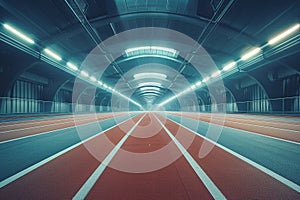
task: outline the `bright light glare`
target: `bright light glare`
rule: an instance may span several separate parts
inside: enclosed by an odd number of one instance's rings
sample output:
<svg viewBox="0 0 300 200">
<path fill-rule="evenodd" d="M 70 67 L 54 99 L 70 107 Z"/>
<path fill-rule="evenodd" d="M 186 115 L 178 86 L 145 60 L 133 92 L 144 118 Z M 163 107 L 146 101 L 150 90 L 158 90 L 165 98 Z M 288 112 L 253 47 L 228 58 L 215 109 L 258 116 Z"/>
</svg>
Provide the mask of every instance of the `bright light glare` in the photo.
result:
<svg viewBox="0 0 300 200">
<path fill-rule="evenodd" d="M 206 82 L 211 78 L 208 77 L 204 79 L 203 78 L 202 82 Z"/>
<path fill-rule="evenodd" d="M 167 75 L 160 73 L 138 73 L 140 74 L 135 74 L 134 77 L 134 79 L 138 79 L 151 78 L 166 79 L 167 77 Z"/>
<path fill-rule="evenodd" d="M 261 50 L 262 49 L 258 47 L 256 48 L 255 48 L 242 56 L 241 59 L 242 60 L 244 61 L 247 60 L 252 57 L 259 53 Z"/>
<path fill-rule="evenodd" d="M 173 56 L 175 56 L 177 52 L 175 49 L 163 47 L 157 46 L 141 46 L 143 47 L 138 47 L 130 48 L 126 49 L 125 52 L 127 55 L 128 57 L 129 53 L 137 51 L 141 51 L 150 50 L 148 51 L 154 50 L 158 50 L 168 52 L 173 54 Z"/>
<path fill-rule="evenodd" d="M 80 74 L 84 77 L 88 77 L 89 76 L 88 72 L 82 70 L 81 72 L 80 70 Z"/>
<path fill-rule="evenodd" d="M 155 82 L 142 82 L 144 83 L 140 83 L 139 82 L 138 87 L 149 86 L 155 86 L 160 87 L 161 85 L 161 83 Z"/>
<path fill-rule="evenodd" d="M 237 63 L 236 62 L 232 62 L 228 64 L 223 67 L 223 70 L 226 71 L 227 71 L 235 66 L 236 66 Z"/>
<path fill-rule="evenodd" d="M 199 86 L 203 83 L 200 81 L 198 82 L 194 85 Z"/>
<path fill-rule="evenodd" d="M 196 88 L 196 85 L 193 85 L 189 88 L 194 89 Z"/>
<path fill-rule="evenodd" d="M 278 42 L 286 37 L 296 31 L 300 28 L 300 24 L 297 24 L 287 30 L 281 33 L 270 40 L 269 40 L 268 44 L 271 45 L 272 45 Z"/>
<path fill-rule="evenodd" d="M 105 84 L 103 84 L 104 89 L 105 88 L 107 88 L 109 87 Z"/>
<path fill-rule="evenodd" d="M 161 89 L 157 87 L 143 87 L 139 89 L 142 91 L 151 90 L 159 91 Z"/>
<path fill-rule="evenodd" d="M 98 80 L 93 76 L 91 76 L 90 79 L 91 81 L 96 82 Z"/>
<path fill-rule="evenodd" d="M 3 24 L 4 28 L 5 28 L 17 36 L 31 44 L 34 44 L 35 43 L 33 39 L 30 38 L 13 27 L 7 24 Z"/>
<path fill-rule="evenodd" d="M 73 70 L 76 71 L 78 70 L 78 67 L 72 63 L 71 62 L 67 62 L 67 66 Z"/>
<path fill-rule="evenodd" d="M 98 84 L 102 86 L 104 84 L 100 81 L 97 81 Z"/>
<path fill-rule="evenodd" d="M 221 71 L 218 71 L 214 72 L 211 76 L 212 78 L 216 77 L 221 74 Z"/>
<path fill-rule="evenodd" d="M 52 51 L 46 48 L 44 49 L 45 53 L 46 53 L 55 59 L 59 61 L 63 60 L 62 59 L 61 57 Z"/>
</svg>

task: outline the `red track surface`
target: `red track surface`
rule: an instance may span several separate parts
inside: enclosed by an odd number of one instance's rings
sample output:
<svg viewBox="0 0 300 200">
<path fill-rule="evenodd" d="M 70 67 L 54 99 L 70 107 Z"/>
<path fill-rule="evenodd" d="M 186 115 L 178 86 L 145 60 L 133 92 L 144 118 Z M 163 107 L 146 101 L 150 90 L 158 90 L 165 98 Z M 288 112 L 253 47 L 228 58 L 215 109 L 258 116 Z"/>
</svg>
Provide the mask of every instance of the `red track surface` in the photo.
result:
<svg viewBox="0 0 300 200">
<path fill-rule="evenodd" d="M 148 114 L 143 119 L 138 126 L 127 139 L 115 156 L 88 193 L 87 199 L 184 199 L 212 199 L 212 196 L 184 156 L 180 155 L 180 151 L 156 119 Z M 96 137 L 58 157 L 2 188 L 0 194 L 0 199 L 68 199 L 72 198 L 116 145 L 134 125 L 131 121 L 127 121 L 122 124 Z M 186 138 L 193 138 L 191 145 L 187 148 L 188 152 L 224 195 L 227 199 L 300 199 L 300 194 L 280 182 L 220 148 L 216 146 L 206 157 L 200 159 L 198 155 L 199 149 L 204 140 L 200 137 L 171 121 L 158 116 L 161 121 L 165 121 L 165 126 L 177 139 L 183 146 L 187 147 Z M 166 160 L 178 156 L 174 161 L 160 169 L 145 173 L 132 173 L 114 169 L 118 166 L 124 169 L 140 168 L 151 169 L 151 163 L 161 162 L 162 157 Z M 126 156 L 126 151 L 138 154 L 154 153 L 168 145 L 170 145 L 166 154 L 140 160 Z M 234 123 L 235 118 L 229 118 L 225 125 L 246 130 L 245 125 L 241 127 Z M 257 123 L 252 119 L 238 121 L 246 124 Z M 157 129 L 161 129 L 157 133 L 145 138 L 144 136 Z M 262 129 L 259 133 L 267 134 L 270 129 Z M 132 120 L 136 122 L 141 118 L 140 114 Z M 284 129 L 279 123 L 274 126 Z M 93 156 L 91 151 L 100 153 Z M 207 116 L 200 119 L 206 121 Z M 26 127 L 26 122 L 21 126 Z M 180 134 L 176 134 L 180 128 Z M 48 130 L 56 126 L 51 126 Z"/>
<path fill-rule="evenodd" d="M 203 114 L 185 113 L 181 114 L 173 113 L 172 114 L 180 115 L 194 119 L 206 122 L 222 125 L 229 127 L 261 134 L 287 140 L 296 142 L 300 143 L 300 124 L 297 122 L 293 122 L 274 120 L 266 120 L 254 118 L 248 117 L 250 118 L 239 118 L 228 116 L 223 117 L 219 116 L 212 116 L 208 114 L 207 115 Z"/>
<path fill-rule="evenodd" d="M 90 116 L 71 116 L 68 118 L 59 119 L 37 120 L 33 120 L 22 122 L 11 122 L 3 124 L 0 125 L 0 142 L 14 139 L 47 132 L 62 129 L 90 123 L 106 119 L 117 116 L 118 115 L 108 114 L 104 114 L 106 115 Z"/>
</svg>

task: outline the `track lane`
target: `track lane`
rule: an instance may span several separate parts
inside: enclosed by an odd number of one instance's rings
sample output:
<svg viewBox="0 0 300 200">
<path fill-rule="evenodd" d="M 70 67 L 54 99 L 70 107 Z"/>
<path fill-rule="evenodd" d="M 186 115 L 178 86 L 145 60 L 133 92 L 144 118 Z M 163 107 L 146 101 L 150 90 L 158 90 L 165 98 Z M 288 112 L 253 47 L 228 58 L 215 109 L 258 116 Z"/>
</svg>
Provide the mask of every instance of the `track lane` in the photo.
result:
<svg viewBox="0 0 300 200">
<path fill-rule="evenodd" d="M 261 120 L 259 122 L 258 120 L 253 122 L 250 121 L 237 119 L 233 120 L 228 120 L 227 117 L 222 120 L 218 121 L 219 117 L 215 118 L 215 115 L 213 120 L 209 117 L 205 117 L 205 118 L 198 116 L 194 114 L 190 114 L 182 113 L 184 114 L 175 113 L 171 113 L 174 115 L 187 117 L 192 119 L 199 120 L 204 122 L 211 123 L 238 129 L 241 130 L 249 131 L 258 134 L 260 134 L 273 137 L 298 143 L 300 143 L 300 130 L 299 123 L 297 124 L 291 124 L 290 127 L 294 127 L 293 130 L 287 129 L 286 130 L 283 126 L 282 128 L 282 123 L 277 123 L 277 124 L 276 128 L 267 126 L 257 125 L 263 123 Z"/>
<path fill-rule="evenodd" d="M 92 189 L 88 194 L 86 199 L 156 199 L 199 199 L 200 197 L 204 199 L 212 199 L 211 195 L 207 189 L 198 177 L 193 169 L 181 153 L 177 146 L 173 143 L 171 139 L 155 118 L 153 119 L 156 120 L 151 122 L 149 130 L 154 129 L 158 126 L 160 130 L 157 134 L 150 137 L 144 138 L 145 130 L 143 126 L 139 126 L 128 138 L 122 146 L 122 151 L 118 151 L 109 166 L 121 166 L 125 171 L 122 171 L 108 167 L 106 169 L 97 181 Z M 160 169 L 145 173 L 153 168 L 153 166 L 149 168 L 149 163 L 154 162 L 161 162 L 157 159 L 162 159 L 162 157 L 147 157 L 142 158 L 134 157 L 131 158 L 124 155 L 125 151 L 131 152 L 140 155 L 147 153 L 153 153 L 169 144 L 170 145 L 167 151 L 168 155 L 165 155 L 164 159 L 169 159 L 179 153 L 179 158 L 168 165 Z M 148 116 L 140 123 L 146 126 L 150 123 Z M 134 169 L 140 170 L 144 168 L 145 172 L 124 172 L 126 171 Z"/>
<path fill-rule="evenodd" d="M 9 142 L 18 139 L 26 138 L 30 136 L 30 137 L 42 134 L 46 134 L 50 132 L 62 130 L 69 128 L 71 128 L 75 126 L 86 125 L 94 123 L 100 120 L 105 120 L 113 117 L 122 116 L 120 115 L 115 115 L 111 114 L 111 115 L 90 118 L 86 117 L 83 119 L 80 118 L 80 120 L 76 119 L 72 119 L 68 122 L 50 124 L 46 121 L 42 123 L 45 125 L 29 127 L 22 129 L 15 130 L 13 129 L 8 132 L 2 133 L 0 133 L 0 144 L 4 142 Z"/>
<path fill-rule="evenodd" d="M 245 139 L 244 134 L 240 134 L 240 138 L 230 138 L 230 134 L 228 134 L 229 129 L 224 128 L 223 132 L 216 145 L 220 147 L 224 150 L 237 157 L 245 161 L 256 168 L 267 173 L 271 176 L 278 181 L 287 185 L 300 193 L 300 189 L 298 177 L 294 175 L 300 170 L 300 163 L 298 159 L 298 156 L 300 152 L 299 145 L 289 143 L 285 146 L 285 150 L 272 147 L 271 144 L 275 142 L 275 144 L 279 142 L 278 140 L 269 141 L 264 138 L 259 140 L 266 140 L 265 144 L 257 143 L 260 141 L 249 137 Z M 195 134 L 205 138 L 205 131 L 207 131 L 200 127 Z M 197 154 L 198 154 L 202 142 L 198 145 Z M 290 155 L 294 156 L 292 160 Z M 175 118 L 176 125 L 178 123 Z M 180 125 L 184 127 L 187 125 Z M 189 130 L 190 132 L 195 130 Z M 274 157 L 268 156 L 270 155 Z M 196 133 L 199 132 L 200 134 Z"/>
<path fill-rule="evenodd" d="M 14 141 L 7 143 L 3 143 L 0 145 L 1 159 L 0 172 L 1 170 L 0 178 L 0 182 L 7 178 L 57 153 L 88 138 L 93 136 L 102 131 L 108 129 L 117 124 L 114 118 L 109 119 L 105 120 L 93 123 L 94 124 L 83 125 L 63 130 L 50 132 L 49 134 L 41 134 L 34 137 L 26 138 L 19 140 Z M 131 114 L 133 115 L 123 116 L 117 117 L 117 120 L 124 121 L 137 114 Z M 77 129 L 85 133 L 78 135 Z M 102 127 L 100 129 L 99 123 Z"/>
<path fill-rule="evenodd" d="M 105 132 L 90 139 L 81 144 L 47 163 L 1 189 L 0 193 L 0 197 L 4 197 L 7 199 L 71 199 L 72 197 L 79 189 L 101 162 L 93 156 L 87 148 L 107 141 L 107 139 L 114 144 L 117 144 L 125 135 L 124 131 L 127 132 L 142 115 L 138 115 Z M 102 160 L 106 157 L 113 148 L 114 147 L 109 145 L 105 149 L 100 147 L 100 150 L 106 151 L 101 154 L 103 156 Z M 132 124 L 131 119 L 134 123 Z"/>
</svg>

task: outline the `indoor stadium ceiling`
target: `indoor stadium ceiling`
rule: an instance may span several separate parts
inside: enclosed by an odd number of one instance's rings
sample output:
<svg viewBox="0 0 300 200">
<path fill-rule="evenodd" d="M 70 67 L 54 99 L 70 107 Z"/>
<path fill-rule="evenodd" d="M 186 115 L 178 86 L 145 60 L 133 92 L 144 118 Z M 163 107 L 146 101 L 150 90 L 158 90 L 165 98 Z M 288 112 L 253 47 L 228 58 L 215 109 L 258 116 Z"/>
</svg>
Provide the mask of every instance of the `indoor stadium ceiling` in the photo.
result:
<svg viewBox="0 0 300 200">
<path fill-rule="evenodd" d="M 65 64 L 45 59 L 41 55 L 45 48 L 49 49 L 59 55 L 66 64 L 69 60 L 80 68 L 81 64 L 95 47 L 102 42 L 125 31 L 146 27 L 152 27 L 165 28 L 179 32 L 188 36 L 203 46 L 220 70 L 228 62 L 239 59 L 241 55 L 255 47 L 263 47 L 274 35 L 300 22 L 300 2 L 296 0 L 265 0 L 261 1 L 245 0 L 110 0 L 57 0 L 29 1 L 12 0 L 8 1 L 0 0 L 0 14 L 1 24 L 8 24 L 21 30 L 34 40 L 34 45 L 22 45 L 1 25 L 1 44 L 0 53 L 4 59 L 1 64 L 1 71 L 8 71 L 1 81 L 11 86 L 15 80 L 21 77 L 36 80 L 45 78 L 55 82 L 48 88 L 54 92 L 59 88 L 72 88 L 74 76 L 65 69 L 61 70 Z M 260 60 L 249 63 L 242 63 L 234 73 L 229 73 L 224 79 L 226 88 L 234 94 L 234 90 L 245 82 L 255 80 L 265 87 L 267 91 L 272 90 L 268 82 L 271 76 L 281 76 L 279 74 L 294 73 L 299 75 L 300 71 L 298 61 L 299 55 L 299 34 L 282 46 L 276 47 L 264 47 L 264 52 Z M 185 58 L 179 56 L 172 59 L 161 57 L 138 56 L 134 59 L 128 59 L 125 53 L 114 61 L 105 71 L 102 77 L 94 77 L 101 80 L 109 87 L 113 88 L 119 79 L 125 79 L 126 85 L 118 89 L 120 93 L 129 90 L 135 91 L 132 98 L 139 102 L 145 97 L 137 89 L 142 82 L 135 82 L 123 76 L 134 67 L 152 62 L 169 66 L 178 72 L 192 84 L 203 78 Z M 158 103 L 173 94 L 168 89 L 176 79 L 169 82 L 159 82 L 161 89 L 155 96 Z M 14 59 L 17 53 L 25 63 L 17 64 Z M 158 43 L 156 46 L 163 46 L 170 49 L 174 48 L 170 42 L 162 45 Z M 97 69 L 91 67 L 88 73 L 93 75 Z M 145 40 L 145 46 L 150 48 L 142 51 L 153 52 Z M 270 91 L 270 98 L 280 95 Z M 99 94 L 107 94 L 106 90 L 99 90 Z M 8 89 L 0 91 L 9 93 Z M 162 50 L 167 56 L 168 51 Z M 48 100 L 52 100 L 50 94 Z"/>
</svg>

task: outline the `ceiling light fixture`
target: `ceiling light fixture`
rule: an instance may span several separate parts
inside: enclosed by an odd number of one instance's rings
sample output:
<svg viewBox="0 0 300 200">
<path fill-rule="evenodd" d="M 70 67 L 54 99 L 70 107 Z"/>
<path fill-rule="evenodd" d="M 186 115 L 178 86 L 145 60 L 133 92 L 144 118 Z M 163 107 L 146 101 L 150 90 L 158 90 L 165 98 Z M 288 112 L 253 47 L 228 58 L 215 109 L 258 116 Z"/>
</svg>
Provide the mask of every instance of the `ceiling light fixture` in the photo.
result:
<svg viewBox="0 0 300 200">
<path fill-rule="evenodd" d="M 35 43 L 34 40 L 27 36 L 23 33 L 18 30 L 10 25 L 5 23 L 4 25 L 3 23 L 4 28 L 8 30 L 20 38 L 27 42 L 31 44 L 34 44 Z"/>
<path fill-rule="evenodd" d="M 67 66 L 73 70 L 76 71 L 78 70 L 78 67 L 72 63 L 71 62 L 67 62 Z"/>
<path fill-rule="evenodd" d="M 88 72 L 87 72 L 83 70 L 81 70 L 80 73 L 83 77 L 88 77 L 89 76 Z"/>
<path fill-rule="evenodd" d="M 268 42 L 269 45 L 272 45 L 278 42 L 291 34 L 296 31 L 300 28 L 300 24 L 297 24 L 292 27 L 281 33 L 270 40 Z"/>
<path fill-rule="evenodd" d="M 226 65 L 223 67 L 223 71 L 227 71 L 236 66 L 238 64 L 235 62 L 230 62 L 230 63 Z"/>
<path fill-rule="evenodd" d="M 135 77 L 133 78 L 137 80 L 140 79 L 151 78 L 166 79 L 167 77 L 167 75 L 160 73 L 155 73 L 149 72 L 151 73 L 140 73 L 136 74 L 132 77 Z"/>
<path fill-rule="evenodd" d="M 60 61 L 63 59 L 57 54 L 47 48 L 44 49 L 44 50 L 46 54 L 47 54 L 57 60 Z"/>
<path fill-rule="evenodd" d="M 140 83 L 139 82 L 138 87 L 149 86 L 155 86 L 160 87 L 161 85 L 161 83 L 155 82 L 142 82 L 144 83 Z"/>
<path fill-rule="evenodd" d="M 241 60 L 245 61 L 246 60 L 247 60 L 256 55 L 261 51 L 261 48 L 257 47 L 252 50 L 248 52 L 241 57 Z"/>
</svg>

